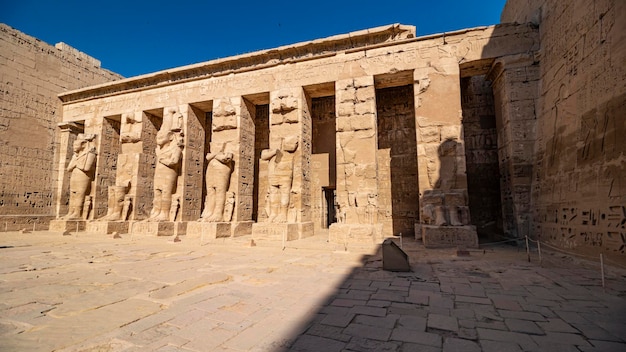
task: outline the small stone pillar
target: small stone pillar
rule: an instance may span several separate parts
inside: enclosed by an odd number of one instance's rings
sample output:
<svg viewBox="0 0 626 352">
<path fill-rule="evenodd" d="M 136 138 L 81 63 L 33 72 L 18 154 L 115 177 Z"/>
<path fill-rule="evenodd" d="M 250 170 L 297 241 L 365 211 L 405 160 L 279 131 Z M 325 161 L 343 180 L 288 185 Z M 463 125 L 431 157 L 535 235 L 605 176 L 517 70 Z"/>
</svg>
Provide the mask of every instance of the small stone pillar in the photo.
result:
<svg viewBox="0 0 626 352">
<path fill-rule="evenodd" d="M 267 170 L 267 180 L 259 184 L 264 186 L 259 193 L 259 197 L 265 197 L 265 202 L 258 202 L 264 206 L 258 211 L 267 213 L 267 222 L 253 224 L 253 238 L 263 239 L 286 240 L 300 239 L 313 235 L 313 224 L 311 220 L 310 169 L 310 161 L 312 149 L 312 124 L 308 101 L 302 87 L 296 87 L 270 92 L 270 140 L 269 149 L 263 150 L 261 154 L 261 163 L 267 163 L 260 168 Z"/>
<path fill-rule="evenodd" d="M 373 244 L 382 242 L 382 224 L 377 220 L 378 209 L 377 202 L 378 192 L 377 169 L 377 122 L 374 77 L 370 76 L 353 78 L 336 81 L 335 86 L 336 92 L 336 160 L 337 176 L 336 201 L 338 206 L 337 213 L 338 223 L 331 224 L 329 228 L 331 242 L 346 245 L 350 243 Z"/>
</svg>

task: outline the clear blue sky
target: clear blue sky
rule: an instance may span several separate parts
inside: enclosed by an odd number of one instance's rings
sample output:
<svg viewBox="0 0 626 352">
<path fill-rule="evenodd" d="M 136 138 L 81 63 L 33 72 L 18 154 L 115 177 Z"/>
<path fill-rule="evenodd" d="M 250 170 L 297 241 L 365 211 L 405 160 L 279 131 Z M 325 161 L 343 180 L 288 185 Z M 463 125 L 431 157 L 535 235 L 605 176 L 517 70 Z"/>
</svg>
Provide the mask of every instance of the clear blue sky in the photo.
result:
<svg viewBox="0 0 626 352">
<path fill-rule="evenodd" d="M 289 1 L 275 0 L 265 1 L 223 0 L 219 1 L 181 0 L 124 1 L 116 0 L 101 1 L 79 0 L 0 0 L 0 21 L 52 45 L 62 41 L 100 60 L 103 67 L 127 77 L 249 52 L 395 23 L 417 26 L 417 36 L 498 23 L 505 0 L 437 0 L 431 1 L 413 0 L 345 1 L 337 0 Z"/>
</svg>

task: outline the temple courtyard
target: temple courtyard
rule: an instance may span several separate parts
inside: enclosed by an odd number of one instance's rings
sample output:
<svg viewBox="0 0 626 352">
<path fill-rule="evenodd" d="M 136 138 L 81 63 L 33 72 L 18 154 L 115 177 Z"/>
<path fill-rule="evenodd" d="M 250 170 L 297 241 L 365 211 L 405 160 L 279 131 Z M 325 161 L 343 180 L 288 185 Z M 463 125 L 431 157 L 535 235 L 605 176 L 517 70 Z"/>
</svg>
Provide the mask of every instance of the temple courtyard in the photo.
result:
<svg viewBox="0 0 626 352">
<path fill-rule="evenodd" d="M 0 241 L 0 343 L 2 351 L 440 351 L 626 351 L 626 271 L 606 265 L 604 289 L 599 264 L 544 250 L 540 264 L 537 251 L 532 250 L 529 263 L 525 248 L 508 245 L 493 245 L 470 251 L 468 256 L 458 256 L 454 249 L 426 249 L 412 239 L 395 240 L 409 256 L 412 272 L 383 271 L 381 245 L 348 247 L 328 243 L 328 237 L 320 235 L 297 241 L 252 241 L 248 236 L 209 241 L 200 238 L 97 235 L 81 232 L 63 236 L 59 233 L 38 231 L 33 233 L 7 232 Z"/>
</svg>

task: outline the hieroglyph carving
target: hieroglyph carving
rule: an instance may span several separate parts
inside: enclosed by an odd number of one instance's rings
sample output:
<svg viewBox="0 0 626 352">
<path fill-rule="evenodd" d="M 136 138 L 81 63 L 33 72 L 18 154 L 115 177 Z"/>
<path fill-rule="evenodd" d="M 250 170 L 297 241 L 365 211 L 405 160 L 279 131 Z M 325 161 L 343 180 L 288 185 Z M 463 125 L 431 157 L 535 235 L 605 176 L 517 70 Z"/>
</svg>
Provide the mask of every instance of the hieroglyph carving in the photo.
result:
<svg viewBox="0 0 626 352">
<path fill-rule="evenodd" d="M 221 151 L 216 153 L 207 153 L 206 158 L 208 165 L 206 171 L 206 196 L 203 210 L 200 221 L 214 222 L 231 221 L 225 219 L 225 211 L 226 193 L 229 187 L 231 174 L 233 170 L 233 154 Z"/>
<path fill-rule="evenodd" d="M 69 211 L 67 215 L 62 219 L 81 219 L 86 195 L 88 194 L 93 179 L 96 160 L 96 150 L 92 143 L 95 137 L 95 134 L 79 134 L 73 145 L 73 155 L 67 167 L 66 171 L 71 172 L 70 181 L 70 188 Z"/>
<path fill-rule="evenodd" d="M 164 118 L 163 124 L 157 134 L 156 139 L 157 143 L 156 152 L 157 161 L 155 170 L 153 207 L 148 221 L 167 221 L 170 217 L 170 211 L 172 203 L 172 196 L 175 192 L 180 169 L 180 163 L 184 146 L 184 136 L 181 129 L 182 119 L 182 114 L 174 109 L 170 109 Z"/>
<path fill-rule="evenodd" d="M 283 139 L 281 149 L 267 149 L 262 151 L 260 159 L 269 161 L 268 173 L 269 187 L 269 196 L 268 194 L 269 207 L 268 222 L 281 223 L 287 222 L 287 216 L 289 205 L 293 178 L 294 154 L 298 147 L 298 140 L 296 136 Z"/>
</svg>

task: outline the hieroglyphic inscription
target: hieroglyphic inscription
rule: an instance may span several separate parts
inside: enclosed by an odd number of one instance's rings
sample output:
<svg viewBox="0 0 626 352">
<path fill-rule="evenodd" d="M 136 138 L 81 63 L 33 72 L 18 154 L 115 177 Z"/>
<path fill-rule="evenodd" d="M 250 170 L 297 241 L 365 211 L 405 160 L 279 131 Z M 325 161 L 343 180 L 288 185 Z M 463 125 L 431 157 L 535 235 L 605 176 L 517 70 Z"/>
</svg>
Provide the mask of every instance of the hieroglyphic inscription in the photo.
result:
<svg viewBox="0 0 626 352">
<path fill-rule="evenodd" d="M 543 235 L 550 240 L 564 245 L 568 248 L 574 248 L 581 245 L 590 246 L 624 254 L 626 250 L 626 206 L 618 205 L 579 208 L 573 207 L 563 207 L 548 209 L 543 212 Z"/>
</svg>

